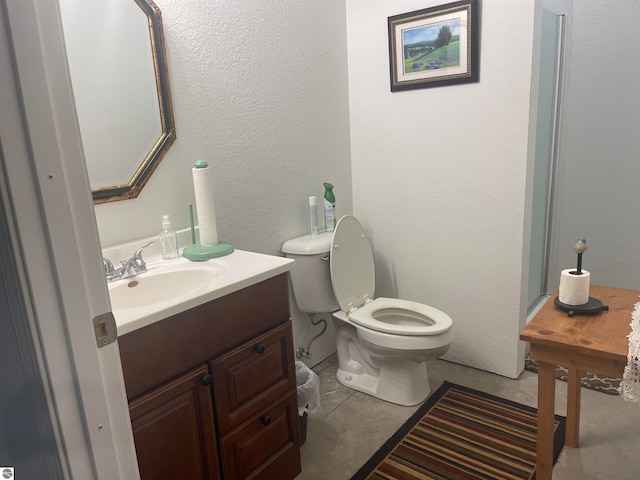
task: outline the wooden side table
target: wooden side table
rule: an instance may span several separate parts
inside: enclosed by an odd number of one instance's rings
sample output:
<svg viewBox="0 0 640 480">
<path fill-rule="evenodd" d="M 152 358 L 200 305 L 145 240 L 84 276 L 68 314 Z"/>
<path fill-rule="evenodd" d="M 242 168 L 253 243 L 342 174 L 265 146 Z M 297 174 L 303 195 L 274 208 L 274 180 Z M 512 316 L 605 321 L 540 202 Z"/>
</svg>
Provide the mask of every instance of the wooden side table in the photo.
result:
<svg viewBox="0 0 640 480">
<path fill-rule="evenodd" d="M 580 415 L 581 371 L 588 371 L 598 374 L 621 378 L 627 362 L 628 348 L 628 335 L 631 331 L 631 314 L 635 305 L 640 299 L 640 291 L 592 285 L 590 289 L 590 296 L 600 300 L 610 308 L 594 315 L 571 317 L 554 305 L 554 296 L 550 298 L 521 333 L 519 338 L 530 343 L 530 357 L 539 362 L 538 381 L 538 414 L 536 479 L 541 480 L 551 479 L 553 463 L 553 429 L 555 394 L 555 370 L 557 364 L 568 368 L 567 421 L 565 444 L 572 447 L 579 447 L 579 419 Z"/>
</svg>

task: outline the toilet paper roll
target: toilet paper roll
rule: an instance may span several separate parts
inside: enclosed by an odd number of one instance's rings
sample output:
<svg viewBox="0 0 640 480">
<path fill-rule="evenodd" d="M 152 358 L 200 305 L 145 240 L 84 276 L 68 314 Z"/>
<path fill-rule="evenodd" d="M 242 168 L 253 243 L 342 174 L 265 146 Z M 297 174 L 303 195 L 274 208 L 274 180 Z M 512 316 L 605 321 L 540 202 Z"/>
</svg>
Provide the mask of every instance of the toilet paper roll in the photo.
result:
<svg viewBox="0 0 640 480">
<path fill-rule="evenodd" d="M 210 246 L 214 246 L 218 244 L 218 238 L 216 224 L 215 210 L 212 185 L 209 168 L 192 168 L 194 186 L 196 210 L 199 228 L 200 240 L 200 245 Z"/>
<path fill-rule="evenodd" d="M 559 291 L 559 301 L 568 305 L 581 305 L 586 304 L 589 300 L 590 276 L 590 272 L 583 270 L 581 271 L 581 275 L 571 274 L 570 272 L 575 272 L 575 269 L 566 269 L 561 272 Z"/>
</svg>

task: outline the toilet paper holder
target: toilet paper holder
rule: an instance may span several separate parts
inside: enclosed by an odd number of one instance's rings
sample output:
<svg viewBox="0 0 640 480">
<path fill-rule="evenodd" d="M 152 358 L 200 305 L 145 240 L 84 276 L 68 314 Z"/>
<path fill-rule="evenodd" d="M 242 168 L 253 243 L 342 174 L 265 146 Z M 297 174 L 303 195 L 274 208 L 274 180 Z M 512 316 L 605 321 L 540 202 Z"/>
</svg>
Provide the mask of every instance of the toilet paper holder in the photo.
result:
<svg viewBox="0 0 640 480">
<path fill-rule="evenodd" d="M 570 305 L 560 302 L 559 296 L 554 298 L 554 304 L 563 311 L 567 312 L 567 316 L 572 317 L 576 315 L 592 315 L 609 309 L 609 307 L 596 298 L 590 297 L 589 298 L 587 303 L 580 305 Z"/>
<path fill-rule="evenodd" d="M 610 309 L 598 299 L 588 296 L 589 286 L 589 279 L 590 273 L 582 270 L 582 258 L 583 254 L 587 249 L 587 240 L 583 238 L 578 240 L 574 247 L 574 251 L 577 255 L 577 265 L 575 271 L 565 270 L 561 273 L 560 291 L 560 295 L 554 298 L 554 304 L 562 310 L 567 312 L 570 318 L 577 314 L 582 315 L 592 315 Z M 564 294 L 563 300 L 568 301 L 572 301 L 570 286 L 578 287 L 578 298 L 582 299 L 586 296 L 588 302 L 581 304 L 570 304 L 560 301 L 560 297 Z M 571 283 L 569 286 L 569 296 L 567 291 L 563 292 L 563 282 L 571 279 Z M 584 275 L 584 281 L 576 285 L 573 279 L 577 279 Z"/>
</svg>

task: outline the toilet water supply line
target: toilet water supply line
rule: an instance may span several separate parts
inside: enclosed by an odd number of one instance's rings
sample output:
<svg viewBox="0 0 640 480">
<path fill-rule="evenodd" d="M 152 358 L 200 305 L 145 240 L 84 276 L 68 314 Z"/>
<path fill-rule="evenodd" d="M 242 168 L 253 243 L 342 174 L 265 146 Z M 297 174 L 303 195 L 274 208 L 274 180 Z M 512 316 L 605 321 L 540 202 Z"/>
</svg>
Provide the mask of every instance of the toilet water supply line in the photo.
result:
<svg viewBox="0 0 640 480">
<path fill-rule="evenodd" d="M 315 313 L 309 313 L 308 316 L 310 321 L 313 326 L 316 326 L 322 323 L 323 327 L 321 331 L 317 334 L 311 338 L 307 345 L 306 349 L 303 347 L 298 347 L 296 351 L 296 358 L 301 359 L 304 357 L 308 359 L 311 358 L 310 349 L 312 343 L 318 338 L 324 334 L 327 328 L 327 320 L 320 318 L 319 320 L 315 320 Z"/>
</svg>

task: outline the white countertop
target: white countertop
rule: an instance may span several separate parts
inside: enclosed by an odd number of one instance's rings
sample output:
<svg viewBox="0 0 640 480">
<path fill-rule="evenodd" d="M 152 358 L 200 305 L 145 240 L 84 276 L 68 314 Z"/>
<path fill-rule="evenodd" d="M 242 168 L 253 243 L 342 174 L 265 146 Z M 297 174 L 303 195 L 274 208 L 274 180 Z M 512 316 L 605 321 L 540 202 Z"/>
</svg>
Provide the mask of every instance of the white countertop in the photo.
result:
<svg viewBox="0 0 640 480">
<path fill-rule="evenodd" d="M 110 292 L 117 288 L 124 289 L 131 281 L 138 281 L 142 286 L 146 276 L 157 283 L 159 276 L 169 271 L 197 269 L 202 270 L 208 269 L 214 272 L 215 280 L 210 284 L 205 285 L 187 293 L 180 293 L 177 298 L 169 298 L 146 305 L 143 299 L 140 306 L 124 305 L 119 306 L 115 295 L 112 292 L 112 310 L 116 320 L 118 337 L 161 320 L 242 289 L 291 270 L 294 266 L 294 260 L 288 258 L 237 250 L 228 255 L 203 262 L 192 262 L 182 257 L 174 260 L 163 260 L 150 249 L 148 257 L 144 256 L 147 263 L 148 271 L 137 276 L 109 283 L 108 285 Z"/>
</svg>

